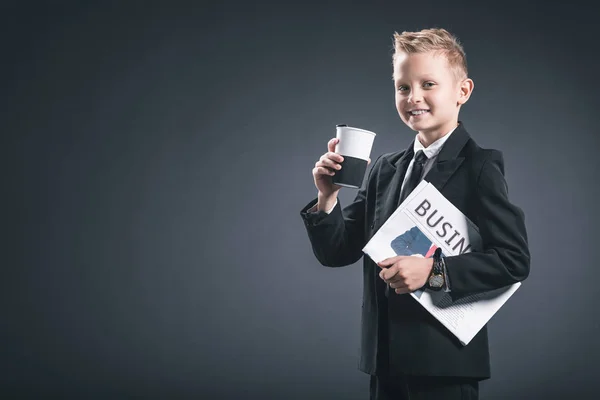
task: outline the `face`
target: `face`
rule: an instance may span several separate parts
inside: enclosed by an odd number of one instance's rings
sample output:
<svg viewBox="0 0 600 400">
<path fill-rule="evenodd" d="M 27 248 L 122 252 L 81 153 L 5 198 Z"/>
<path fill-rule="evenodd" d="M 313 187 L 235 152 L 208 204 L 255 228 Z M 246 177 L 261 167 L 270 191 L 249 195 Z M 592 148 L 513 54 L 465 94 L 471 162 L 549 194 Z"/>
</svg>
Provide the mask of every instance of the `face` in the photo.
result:
<svg viewBox="0 0 600 400">
<path fill-rule="evenodd" d="M 458 80 L 450 67 L 444 55 L 429 52 L 408 54 L 400 53 L 394 65 L 394 75 L 396 108 L 403 122 L 412 129 L 427 137 L 439 137 L 454 129 L 457 125 L 460 106 L 467 101 L 472 89 L 472 83 L 471 79 Z"/>
</svg>

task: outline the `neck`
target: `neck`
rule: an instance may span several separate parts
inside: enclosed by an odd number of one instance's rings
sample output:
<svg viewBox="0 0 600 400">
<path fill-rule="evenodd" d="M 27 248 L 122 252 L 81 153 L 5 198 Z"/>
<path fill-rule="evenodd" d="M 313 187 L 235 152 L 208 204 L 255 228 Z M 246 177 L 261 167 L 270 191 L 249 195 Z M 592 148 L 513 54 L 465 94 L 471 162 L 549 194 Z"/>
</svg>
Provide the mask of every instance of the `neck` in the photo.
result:
<svg viewBox="0 0 600 400">
<path fill-rule="evenodd" d="M 445 136 L 451 131 L 458 126 L 458 122 L 454 122 L 453 124 L 449 124 L 442 128 L 430 131 L 419 131 L 417 137 L 420 143 L 426 148 L 433 143 L 441 138 Z"/>
</svg>

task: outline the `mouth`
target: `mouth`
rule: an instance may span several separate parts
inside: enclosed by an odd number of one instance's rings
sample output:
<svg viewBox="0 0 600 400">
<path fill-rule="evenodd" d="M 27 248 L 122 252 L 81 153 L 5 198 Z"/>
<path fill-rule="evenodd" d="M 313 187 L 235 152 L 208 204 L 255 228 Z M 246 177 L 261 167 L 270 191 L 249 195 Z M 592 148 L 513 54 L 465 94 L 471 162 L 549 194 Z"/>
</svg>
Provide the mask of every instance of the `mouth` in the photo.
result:
<svg viewBox="0 0 600 400">
<path fill-rule="evenodd" d="M 430 112 L 430 110 L 428 109 L 414 109 L 416 110 L 411 110 L 407 112 L 409 116 L 415 117 L 419 116 L 424 115 Z"/>
</svg>

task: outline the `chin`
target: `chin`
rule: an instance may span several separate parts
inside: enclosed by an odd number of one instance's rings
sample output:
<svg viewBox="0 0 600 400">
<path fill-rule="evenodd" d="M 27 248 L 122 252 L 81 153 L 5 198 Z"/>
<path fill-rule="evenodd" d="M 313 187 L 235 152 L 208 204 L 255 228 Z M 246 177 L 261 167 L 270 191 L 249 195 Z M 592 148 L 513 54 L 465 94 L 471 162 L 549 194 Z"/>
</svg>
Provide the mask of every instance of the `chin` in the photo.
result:
<svg viewBox="0 0 600 400">
<path fill-rule="evenodd" d="M 403 123 L 408 127 L 413 130 L 417 131 L 419 129 L 415 126 L 420 124 L 416 124 L 412 122 L 408 119 L 406 119 L 402 118 Z"/>
<path fill-rule="evenodd" d="M 432 128 L 432 124 L 424 123 L 416 122 L 418 123 L 413 123 L 409 124 L 409 127 L 415 131 L 426 131 L 431 129 Z"/>
</svg>

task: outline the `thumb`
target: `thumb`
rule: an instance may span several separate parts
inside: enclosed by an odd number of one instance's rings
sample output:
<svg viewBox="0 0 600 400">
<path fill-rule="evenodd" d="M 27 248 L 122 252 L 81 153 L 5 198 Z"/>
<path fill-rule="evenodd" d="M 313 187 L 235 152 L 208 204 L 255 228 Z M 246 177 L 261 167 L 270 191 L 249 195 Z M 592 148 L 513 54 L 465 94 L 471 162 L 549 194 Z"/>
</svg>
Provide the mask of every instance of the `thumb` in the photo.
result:
<svg viewBox="0 0 600 400">
<path fill-rule="evenodd" d="M 337 138 L 332 138 L 328 143 L 328 151 L 331 152 L 335 152 L 335 148 L 338 143 L 339 143 L 339 139 Z"/>
<path fill-rule="evenodd" d="M 385 268 L 393 264 L 394 263 L 394 259 L 393 257 L 391 258 L 387 258 L 377 263 L 378 266 L 382 268 Z"/>
<path fill-rule="evenodd" d="M 370 164 L 371 160 L 372 159 L 368 158 L 368 166 Z"/>
</svg>

